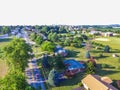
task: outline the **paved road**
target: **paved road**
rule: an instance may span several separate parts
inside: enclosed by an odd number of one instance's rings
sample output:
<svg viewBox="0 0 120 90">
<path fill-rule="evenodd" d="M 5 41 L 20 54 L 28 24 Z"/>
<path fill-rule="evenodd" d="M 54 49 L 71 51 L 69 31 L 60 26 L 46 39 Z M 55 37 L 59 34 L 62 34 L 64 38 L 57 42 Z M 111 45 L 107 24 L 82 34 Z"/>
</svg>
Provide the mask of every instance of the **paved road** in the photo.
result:
<svg viewBox="0 0 120 90">
<path fill-rule="evenodd" d="M 42 90 L 47 90 L 45 88 L 44 81 L 41 74 L 39 69 L 38 68 L 37 64 L 36 59 L 31 59 L 33 60 L 29 60 L 28 67 L 27 69 L 26 67 L 25 73 L 28 78 L 27 80 L 28 84 L 35 88 L 37 90 L 39 90 L 40 87 Z M 29 36 L 28 38 L 27 31 L 26 33 L 23 29 L 22 34 L 22 36 L 26 42 L 27 43 L 32 44 L 36 44 L 34 42 L 30 41 Z"/>
<path fill-rule="evenodd" d="M 36 89 L 37 90 L 39 90 L 39 87 L 43 89 L 41 90 L 46 90 L 45 87 L 44 83 L 45 81 L 43 79 L 39 69 L 38 68 L 36 61 L 36 59 L 33 59 L 29 61 L 28 66 L 30 67 L 26 68 L 26 76 L 28 77 L 27 81 L 29 84 L 30 85 Z"/>
</svg>

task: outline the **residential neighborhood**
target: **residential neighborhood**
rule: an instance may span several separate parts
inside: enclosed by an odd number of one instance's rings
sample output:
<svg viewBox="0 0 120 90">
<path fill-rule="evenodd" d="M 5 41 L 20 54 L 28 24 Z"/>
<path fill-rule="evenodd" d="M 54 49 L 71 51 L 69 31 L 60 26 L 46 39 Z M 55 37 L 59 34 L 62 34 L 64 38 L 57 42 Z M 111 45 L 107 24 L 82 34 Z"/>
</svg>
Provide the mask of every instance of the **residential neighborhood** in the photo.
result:
<svg viewBox="0 0 120 90">
<path fill-rule="evenodd" d="M 20 64 L 18 66 L 14 66 L 15 61 L 12 65 L 20 72 L 23 72 L 26 78 L 24 78 L 26 82 L 26 87 L 20 87 L 23 88 L 29 88 L 29 90 L 48 90 L 53 89 L 51 90 L 56 90 L 64 88 L 64 90 L 119 90 L 119 82 L 120 78 L 119 77 L 120 73 L 119 68 L 119 54 L 120 56 L 119 48 L 119 44 L 115 44 L 115 43 L 119 43 L 119 31 L 117 34 L 116 31 L 115 30 L 119 30 L 118 28 L 114 30 L 114 29 L 114 28 L 110 30 L 110 33 L 107 29 L 108 32 L 102 31 L 102 27 L 98 28 L 98 29 L 93 26 L 92 28 L 83 28 L 79 26 L 78 25 L 77 29 L 72 26 L 28 26 L 18 26 L 16 27 L 12 26 L 14 29 L 11 29 L 11 26 L 3 26 L 5 27 L 4 28 L 0 30 L 8 29 L 9 32 L 0 35 L 0 43 L 1 50 L 0 54 L 2 60 L 2 58 L 5 53 L 6 57 L 3 58 L 6 59 L 6 61 L 8 57 L 11 61 L 14 56 L 9 56 L 10 52 L 12 53 L 15 49 L 8 51 L 9 50 L 7 45 L 9 45 L 9 47 L 13 48 L 17 45 L 18 48 L 16 52 L 20 52 L 23 48 L 23 53 L 17 53 L 15 57 L 20 57 L 21 60 L 22 59 L 26 53 L 27 57 L 26 58 L 26 63 L 23 59 L 23 62 L 21 61 L 25 66 L 19 66 Z M 7 65 L 6 69 L 4 67 L 6 65 L 2 64 L 4 65 L 0 67 L 1 72 L 5 72 L 3 73 L 5 74 L 1 73 L 0 76 L 5 76 L 6 79 L 7 77 L 7 72 L 3 71 L 5 70 L 9 71 L 8 67 L 9 68 L 13 69 Z M 70 32 L 72 30 L 70 29 L 73 29 L 74 33 L 74 34 Z M 18 60 L 19 60 L 19 58 L 17 58 L 13 60 Z M 24 69 L 20 71 L 20 67 Z M 0 86 L 1 88 L 5 88 L 6 87 Z M 61 29 L 66 30 L 66 32 L 62 31 L 63 30 Z M 118 36 L 112 34 L 116 33 L 117 35 Z M 26 52 L 24 48 L 26 48 L 27 52 Z M 73 85 L 71 86 L 69 88 L 69 85 Z M 68 29 L 67 31 L 67 28 L 72 28 Z M 20 56 L 23 55 L 23 57 Z M 19 48 L 22 47 L 21 49 Z M 11 63 L 13 62 L 12 60 Z"/>
<path fill-rule="evenodd" d="M 120 90 L 120 11 L 120 0 L 0 0 L 0 90 Z"/>
</svg>

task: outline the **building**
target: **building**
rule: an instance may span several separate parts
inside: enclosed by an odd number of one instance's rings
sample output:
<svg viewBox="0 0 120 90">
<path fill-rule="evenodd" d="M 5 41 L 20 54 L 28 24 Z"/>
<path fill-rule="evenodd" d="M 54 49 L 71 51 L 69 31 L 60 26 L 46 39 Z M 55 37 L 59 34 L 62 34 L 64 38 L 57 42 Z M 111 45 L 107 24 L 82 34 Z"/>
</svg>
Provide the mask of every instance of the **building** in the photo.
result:
<svg viewBox="0 0 120 90">
<path fill-rule="evenodd" d="M 103 34 L 105 35 L 103 36 L 108 37 L 113 36 L 113 33 L 111 32 L 107 32 Z"/>
<path fill-rule="evenodd" d="M 91 74 L 87 75 L 83 80 L 82 78 L 82 83 L 85 89 L 90 90 L 119 90 L 114 87 L 109 83 L 108 83 L 101 79 L 102 78 L 98 75 L 92 75 Z"/>
<path fill-rule="evenodd" d="M 59 54 L 63 56 L 67 56 L 68 52 L 67 54 L 67 50 L 63 49 L 62 47 L 58 45 L 57 47 L 56 45 L 56 48 L 54 52 L 55 52 L 55 55 L 58 55 Z"/>
<path fill-rule="evenodd" d="M 68 59 L 70 60 L 64 60 L 63 62 L 66 68 L 65 75 L 68 76 L 72 77 L 73 76 L 77 73 L 82 72 L 84 71 L 85 67 L 84 62 L 80 61 L 82 62 L 77 61 L 73 59 Z"/>
</svg>

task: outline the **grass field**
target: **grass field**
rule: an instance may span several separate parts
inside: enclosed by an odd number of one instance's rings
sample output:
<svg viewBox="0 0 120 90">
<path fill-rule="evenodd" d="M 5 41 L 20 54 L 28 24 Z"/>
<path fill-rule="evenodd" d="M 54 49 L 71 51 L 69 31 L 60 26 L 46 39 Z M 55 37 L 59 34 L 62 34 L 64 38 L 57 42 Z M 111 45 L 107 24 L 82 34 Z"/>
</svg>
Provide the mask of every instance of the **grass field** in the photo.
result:
<svg viewBox="0 0 120 90">
<path fill-rule="evenodd" d="M 0 39 L 0 48 L 2 48 L 9 43 L 12 39 L 11 38 L 7 38 L 5 39 Z"/>
<path fill-rule="evenodd" d="M 109 37 L 105 38 L 109 40 L 108 41 L 104 41 L 94 40 L 95 42 L 100 43 L 104 45 L 108 45 L 112 47 L 111 48 L 115 49 L 119 49 L 120 51 L 120 38 L 112 37 Z"/>
<path fill-rule="evenodd" d="M 6 75 L 7 69 L 7 65 L 6 65 L 4 60 L 1 60 L 1 57 L 0 60 L 0 77 L 4 77 L 5 73 Z M 9 43 L 12 39 L 0 39 L 0 49 L 1 49 Z M 1 51 L 0 54 L 1 55 L 2 55 Z"/>
<path fill-rule="evenodd" d="M 90 51 L 91 56 L 94 56 L 96 60 L 97 66 L 96 70 L 96 74 L 100 75 L 101 76 L 107 76 L 111 78 L 113 80 L 120 80 L 120 62 L 118 61 L 118 57 L 114 58 L 113 56 L 112 58 L 112 54 L 117 53 L 120 57 L 120 39 L 113 37 L 110 37 L 105 39 L 109 39 L 108 41 L 104 41 L 94 40 L 94 42 L 100 43 L 104 45 L 108 45 L 112 48 L 110 53 L 103 53 L 103 51 L 104 50 L 101 50 L 97 49 L 97 50 L 94 48 L 93 47 Z M 85 74 L 80 73 L 78 74 L 74 77 L 71 79 L 65 81 L 61 83 L 62 84 L 58 87 L 53 87 L 52 90 L 73 90 L 73 88 L 79 87 L 78 83 L 80 82 L 84 75 Z M 71 47 L 65 47 L 65 49 L 69 50 L 71 53 L 70 57 L 66 57 L 65 59 L 74 59 L 79 61 L 83 60 L 81 61 L 87 61 L 87 59 L 85 57 L 85 51 L 86 53 L 85 47 L 81 48 L 77 48 L 73 47 L 69 46 Z M 107 64 L 108 67 L 104 68 L 101 68 L 102 64 Z M 103 57 L 99 57 L 100 52 L 101 54 L 102 52 L 103 54 Z M 38 49 L 39 51 L 41 50 L 39 49 Z"/>
<path fill-rule="evenodd" d="M 101 76 L 107 76 L 111 78 L 113 80 L 120 80 L 120 62 L 118 61 L 118 57 L 114 58 L 113 56 L 112 58 L 112 54 L 117 53 L 120 57 L 120 39 L 118 38 L 112 37 L 110 37 L 105 39 L 110 39 L 107 41 L 108 40 L 104 41 L 100 41 L 96 40 L 96 42 L 94 39 L 95 42 L 100 43 L 104 45 L 109 45 L 112 49 L 110 53 L 103 53 L 104 57 L 100 58 L 99 56 L 100 52 L 101 54 L 103 50 L 97 50 L 94 48 L 92 48 L 90 54 L 95 57 L 97 63 L 96 74 L 100 75 Z M 72 54 L 71 57 L 65 59 L 72 59 L 86 61 L 87 59 L 85 57 L 85 48 L 81 48 L 69 47 L 64 47 L 69 50 L 70 50 Z M 79 77 L 81 77 L 81 73 L 80 75 L 71 81 L 68 81 L 70 80 L 63 82 L 61 85 L 63 86 L 53 88 L 52 90 L 71 90 L 76 87 L 78 87 L 78 83 L 80 82 L 82 78 Z M 109 66 L 106 68 L 101 68 L 102 63 L 103 64 L 107 64 Z M 69 84 L 71 83 L 75 83 L 73 85 Z M 65 84 L 66 86 L 63 85 Z"/>
<path fill-rule="evenodd" d="M 6 66 L 5 61 L 1 60 L 0 61 L 0 77 L 4 77 L 7 72 L 7 64 Z"/>
</svg>

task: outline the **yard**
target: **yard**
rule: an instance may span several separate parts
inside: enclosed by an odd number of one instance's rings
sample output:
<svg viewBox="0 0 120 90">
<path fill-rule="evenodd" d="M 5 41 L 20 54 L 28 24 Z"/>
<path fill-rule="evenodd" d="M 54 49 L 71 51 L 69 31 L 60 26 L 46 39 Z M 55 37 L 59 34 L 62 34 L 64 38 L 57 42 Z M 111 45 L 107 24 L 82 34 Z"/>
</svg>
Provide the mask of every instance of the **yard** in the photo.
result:
<svg viewBox="0 0 120 90">
<path fill-rule="evenodd" d="M 4 76 L 7 72 L 7 64 L 6 66 L 4 59 L 3 61 L 1 57 L 0 59 L 0 77 L 4 77 Z M 8 38 L 4 39 L 0 39 L 0 56 L 2 56 L 2 48 L 9 43 L 10 40 L 11 42 L 11 39 L 6 39 Z"/>
<path fill-rule="evenodd" d="M 120 54 L 120 45 L 119 47 L 120 43 L 120 39 L 118 38 L 112 37 L 110 37 L 106 39 L 110 39 L 107 41 L 100 41 L 96 40 L 96 42 L 94 39 L 95 42 L 100 43 L 104 45 L 109 45 L 112 49 L 110 53 L 103 53 L 104 56 L 103 57 L 99 57 L 99 54 L 103 52 L 101 50 L 97 50 L 94 48 L 91 49 L 91 56 L 94 56 L 99 67 L 100 66 L 103 64 L 107 64 L 108 67 L 103 69 L 100 68 L 100 70 L 98 67 L 96 75 L 97 74 L 103 76 L 107 76 L 114 80 L 118 80 L 120 79 L 119 75 L 120 77 L 120 62 L 118 61 L 118 57 L 114 58 L 116 57 L 112 57 L 112 54 L 117 53 L 119 56 Z M 83 56 L 85 56 L 85 50 L 86 49 L 82 48 L 67 47 L 65 48 L 71 51 L 72 51 L 73 55 L 73 56 L 69 58 L 73 58 L 77 60 L 82 60 L 86 61 L 87 59 Z"/>
<path fill-rule="evenodd" d="M 103 57 L 99 57 L 100 53 L 102 53 L 103 50 L 98 50 L 100 49 L 96 50 L 95 48 L 92 48 L 90 52 L 91 56 L 94 56 L 96 60 L 97 64 L 96 74 L 100 75 L 101 76 L 107 76 L 111 78 L 113 80 L 120 80 L 120 62 L 118 61 L 118 57 L 114 58 L 116 57 L 112 57 L 112 54 L 117 53 L 119 56 L 120 54 L 120 46 L 119 48 L 120 43 L 120 39 L 114 37 L 110 37 L 105 40 L 107 41 L 95 40 L 93 41 L 99 43 L 100 43 L 104 45 L 108 45 L 112 48 L 110 53 L 103 53 Z M 83 77 L 84 77 L 84 73 L 80 73 L 78 74 L 74 77 L 71 79 L 69 79 L 61 83 L 59 87 L 53 87 L 52 90 L 72 90 L 72 89 L 80 86 L 78 85 Z M 87 61 L 87 59 L 85 57 L 85 47 L 80 48 L 70 47 L 72 46 L 68 47 L 70 46 L 66 47 L 63 47 L 68 50 L 69 50 L 70 54 L 70 57 L 66 57 L 65 59 L 74 59 L 80 61 Z M 102 66 L 101 68 L 102 64 L 106 64 L 107 66 L 106 68 L 102 68 Z M 109 39 L 108 41 L 106 40 Z"/>
<path fill-rule="evenodd" d="M 7 72 L 7 64 L 6 66 L 5 61 L 1 60 L 0 61 L 0 77 L 4 77 Z"/>
</svg>

